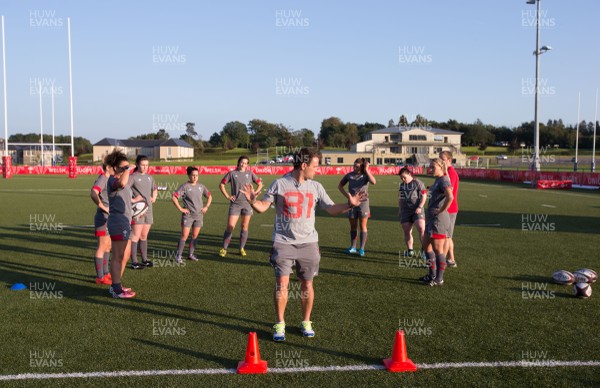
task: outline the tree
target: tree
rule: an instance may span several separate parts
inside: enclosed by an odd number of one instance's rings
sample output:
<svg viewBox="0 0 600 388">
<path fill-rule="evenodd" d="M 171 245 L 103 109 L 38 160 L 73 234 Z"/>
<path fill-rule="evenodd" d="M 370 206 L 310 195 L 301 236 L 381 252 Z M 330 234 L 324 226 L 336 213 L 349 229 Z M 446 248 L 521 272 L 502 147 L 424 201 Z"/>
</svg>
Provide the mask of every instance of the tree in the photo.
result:
<svg viewBox="0 0 600 388">
<path fill-rule="evenodd" d="M 248 129 L 246 125 L 238 121 L 233 121 L 226 124 L 223 128 L 221 132 L 221 137 L 227 136 L 229 140 L 229 146 L 233 146 L 229 149 L 237 147 L 247 148 L 250 141 L 250 137 L 248 133 Z"/>
<path fill-rule="evenodd" d="M 398 122 L 398 127 L 407 127 L 409 124 L 407 119 L 405 115 L 401 115 Z"/>
<path fill-rule="evenodd" d="M 198 135 L 195 129 L 195 123 L 189 122 L 187 123 L 186 124 L 186 134 L 187 136 L 192 138 L 196 138 Z"/>
<path fill-rule="evenodd" d="M 209 139 L 208 143 L 213 147 L 218 147 L 222 145 L 221 135 L 219 133 L 215 132 L 214 132 Z"/>
<path fill-rule="evenodd" d="M 129 140 L 168 140 L 170 137 L 168 133 L 165 129 L 160 129 L 155 133 L 151 133 L 145 134 L 129 137 Z"/>
</svg>

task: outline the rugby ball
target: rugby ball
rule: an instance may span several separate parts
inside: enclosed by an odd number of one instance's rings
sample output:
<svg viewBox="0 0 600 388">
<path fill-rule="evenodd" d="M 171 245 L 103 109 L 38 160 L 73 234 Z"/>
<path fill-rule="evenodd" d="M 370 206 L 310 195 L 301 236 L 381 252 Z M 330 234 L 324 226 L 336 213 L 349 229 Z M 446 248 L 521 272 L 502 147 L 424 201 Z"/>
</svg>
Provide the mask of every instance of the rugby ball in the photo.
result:
<svg viewBox="0 0 600 388">
<path fill-rule="evenodd" d="M 576 283 L 573 288 L 575 296 L 581 298 L 586 298 L 590 297 L 592 293 L 592 289 L 590 285 L 586 283 Z"/>
<path fill-rule="evenodd" d="M 558 284 L 567 285 L 574 283 L 575 279 L 574 275 L 568 271 L 564 270 L 559 270 L 555 272 L 554 272 L 552 276 L 553 281 Z"/>
<path fill-rule="evenodd" d="M 581 279 L 576 281 L 578 282 L 592 283 L 596 282 L 597 278 L 597 273 L 594 271 L 590 269 L 584 268 L 576 270 L 573 274 L 576 279 Z"/>
<path fill-rule="evenodd" d="M 132 216 L 135 217 L 139 217 L 144 214 L 148 209 L 148 205 L 146 201 L 142 199 L 143 200 L 137 201 L 132 203 Z"/>
</svg>

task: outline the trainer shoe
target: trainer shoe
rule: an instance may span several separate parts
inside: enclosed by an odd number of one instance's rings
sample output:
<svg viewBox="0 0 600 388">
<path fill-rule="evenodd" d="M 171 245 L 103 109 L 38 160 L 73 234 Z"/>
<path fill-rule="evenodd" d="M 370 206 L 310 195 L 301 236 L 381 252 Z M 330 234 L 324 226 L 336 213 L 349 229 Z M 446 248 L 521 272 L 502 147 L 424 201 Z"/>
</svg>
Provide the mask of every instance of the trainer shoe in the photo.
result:
<svg viewBox="0 0 600 388">
<path fill-rule="evenodd" d="M 103 276 L 110 281 L 112 282 L 112 277 L 110 273 L 106 274 Z"/>
<path fill-rule="evenodd" d="M 410 249 L 405 251 L 404 252 L 404 256 L 407 257 L 413 257 L 414 255 L 414 250 Z"/>
<path fill-rule="evenodd" d="M 219 252 L 219 256 L 221 257 L 225 257 L 227 253 L 227 252 L 223 247 Z"/>
<path fill-rule="evenodd" d="M 181 264 L 182 262 L 182 258 L 181 256 L 177 256 L 175 260 L 175 261 L 177 264 Z"/>
<path fill-rule="evenodd" d="M 311 338 L 315 336 L 315 333 L 313 329 L 312 328 L 312 322 L 310 321 L 303 321 L 300 326 L 300 329 L 304 337 L 308 337 Z"/>
<path fill-rule="evenodd" d="M 154 265 L 152 261 L 144 260 L 143 260 L 141 264 L 145 266 L 146 267 L 153 267 Z"/>
<path fill-rule="evenodd" d="M 285 341 L 285 324 L 284 322 L 282 323 L 277 323 L 273 326 L 274 330 L 273 339 L 274 341 L 279 342 Z"/>
<path fill-rule="evenodd" d="M 348 254 L 355 254 L 357 253 L 357 249 L 355 247 L 351 247 L 346 250 L 347 255 Z"/>
<path fill-rule="evenodd" d="M 240 248 L 240 252 L 239 252 L 242 257 L 248 256 L 247 255 L 247 254 L 244 248 Z"/>
<path fill-rule="evenodd" d="M 456 261 L 452 260 L 447 260 L 447 266 L 452 267 L 457 267 L 457 265 Z"/>
<path fill-rule="evenodd" d="M 145 267 L 145 266 L 137 262 L 132 262 L 131 264 L 131 268 L 134 269 L 144 269 Z"/>
<path fill-rule="evenodd" d="M 97 285 L 103 285 L 101 284 L 107 285 L 111 285 L 112 283 L 112 281 L 111 280 L 106 277 L 108 276 L 103 276 L 102 278 L 98 278 L 96 277 L 95 281 Z"/>
<path fill-rule="evenodd" d="M 194 255 L 192 254 L 188 256 L 188 260 L 194 261 L 198 261 L 199 259 Z"/>
<path fill-rule="evenodd" d="M 132 290 L 126 291 L 126 289 L 123 289 L 121 293 L 117 293 L 113 288 L 112 285 L 109 289 L 109 293 L 113 296 L 113 298 L 123 299 L 127 299 L 135 297 L 136 293 L 131 291 Z"/>
<path fill-rule="evenodd" d="M 364 257 L 365 255 L 365 251 L 363 249 L 359 249 L 358 252 L 359 256 Z"/>
<path fill-rule="evenodd" d="M 444 282 L 444 280 L 439 281 L 431 280 L 427 285 L 432 287 L 439 286 L 443 286 Z"/>
<path fill-rule="evenodd" d="M 431 283 L 429 282 L 434 281 L 434 278 L 433 278 L 428 275 L 426 275 L 420 278 L 419 279 L 419 280 L 424 282 L 427 283 Z"/>
</svg>

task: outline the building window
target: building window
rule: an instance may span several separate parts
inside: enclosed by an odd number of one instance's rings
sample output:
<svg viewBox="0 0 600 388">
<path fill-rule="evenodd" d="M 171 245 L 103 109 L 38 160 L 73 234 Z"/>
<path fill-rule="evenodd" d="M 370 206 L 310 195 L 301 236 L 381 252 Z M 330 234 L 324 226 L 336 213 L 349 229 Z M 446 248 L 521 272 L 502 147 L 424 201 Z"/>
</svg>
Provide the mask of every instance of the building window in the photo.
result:
<svg viewBox="0 0 600 388">
<path fill-rule="evenodd" d="M 339 164 L 343 164 L 344 162 L 343 157 L 338 157 L 337 159 L 337 163 Z"/>
<path fill-rule="evenodd" d="M 391 147 L 390 150 L 391 153 L 402 153 L 402 147 L 398 146 L 399 147 Z"/>
<path fill-rule="evenodd" d="M 412 141 L 426 141 L 427 139 L 425 135 L 409 135 L 409 140 Z"/>
<path fill-rule="evenodd" d="M 382 158 L 377 158 L 376 161 L 377 159 L 377 163 L 375 164 L 380 165 L 382 164 Z"/>
<path fill-rule="evenodd" d="M 385 136 L 385 138 L 384 142 L 387 143 L 389 142 L 389 137 L 387 136 Z"/>
<path fill-rule="evenodd" d="M 448 143 L 448 137 L 446 137 L 448 136 L 444 137 L 444 143 Z"/>
<path fill-rule="evenodd" d="M 327 165 L 331 165 L 331 157 L 325 157 L 325 164 Z"/>
</svg>

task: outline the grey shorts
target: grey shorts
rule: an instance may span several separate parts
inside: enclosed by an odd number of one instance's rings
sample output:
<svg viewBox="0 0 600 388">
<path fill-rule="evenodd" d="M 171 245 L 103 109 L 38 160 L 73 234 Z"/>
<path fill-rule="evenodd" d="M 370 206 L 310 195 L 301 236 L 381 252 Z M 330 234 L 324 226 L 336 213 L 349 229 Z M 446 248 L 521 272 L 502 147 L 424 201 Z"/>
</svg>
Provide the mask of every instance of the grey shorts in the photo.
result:
<svg viewBox="0 0 600 388">
<path fill-rule="evenodd" d="M 453 233 L 457 217 L 457 213 L 449 213 L 450 221 L 450 228 L 448 234 L 448 238 L 452 238 L 453 237 Z"/>
<path fill-rule="evenodd" d="M 134 219 L 136 224 L 140 225 L 141 224 L 153 224 L 153 215 L 152 208 L 149 208 L 141 217 L 135 218 Z"/>
<path fill-rule="evenodd" d="M 253 214 L 253 210 L 250 204 L 246 202 L 241 204 L 237 203 L 233 202 L 235 203 L 231 203 L 229 207 L 229 211 L 228 215 L 231 216 L 240 216 L 238 215 L 247 216 L 252 216 Z"/>
<path fill-rule="evenodd" d="M 98 208 L 96 213 L 94 217 L 95 236 L 98 237 L 106 236 L 107 234 L 107 228 L 106 223 L 107 225 L 108 214 L 104 212 Z"/>
<path fill-rule="evenodd" d="M 360 206 L 354 207 L 349 211 L 348 216 L 350 219 L 369 218 L 370 218 L 370 209 L 369 202 L 367 201 L 362 203 L 361 202 Z"/>
<path fill-rule="evenodd" d="M 314 276 L 318 275 L 320 257 L 320 252 L 318 243 L 293 244 L 274 243 L 271 252 L 270 263 L 275 270 L 275 277 L 288 276 L 292 273 L 292 267 L 295 263 L 298 277 L 302 280 L 312 280 Z"/>
<path fill-rule="evenodd" d="M 445 211 L 435 216 L 430 216 L 426 223 L 425 234 L 434 239 L 438 239 L 447 238 L 450 228 L 450 218 L 448 213 L 449 212 Z"/>
<path fill-rule="evenodd" d="M 204 214 L 201 213 L 197 214 L 182 214 L 181 225 L 183 227 L 202 227 L 203 225 L 203 215 Z"/>
<path fill-rule="evenodd" d="M 126 220 L 118 220 L 114 221 L 109 218 L 107 222 L 107 229 L 112 241 L 125 241 L 130 240 L 131 236 L 131 223 Z"/>
<path fill-rule="evenodd" d="M 425 210 L 421 209 L 421 213 L 417 214 L 413 211 L 406 211 L 406 210 L 402 212 L 400 217 L 400 221 L 402 224 L 407 223 L 414 223 L 420 219 L 425 219 L 424 211 Z"/>
</svg>

